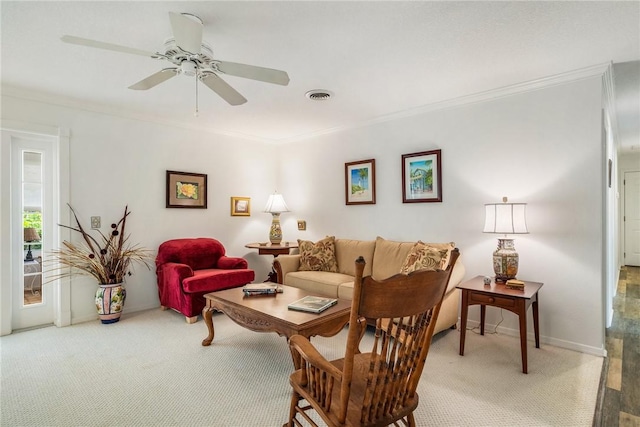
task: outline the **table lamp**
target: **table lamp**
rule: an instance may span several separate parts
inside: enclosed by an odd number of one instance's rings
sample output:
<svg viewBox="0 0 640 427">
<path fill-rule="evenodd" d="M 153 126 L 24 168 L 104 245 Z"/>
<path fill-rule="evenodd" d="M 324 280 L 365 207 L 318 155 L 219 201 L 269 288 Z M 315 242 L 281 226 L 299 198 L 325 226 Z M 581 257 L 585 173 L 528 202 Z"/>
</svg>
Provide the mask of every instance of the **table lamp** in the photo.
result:
<svg viewBox="0 0 640 427">
<path fill-rule="evenodd" d="M 35 228 L 24 228 L 24 241 L 28 243 L 28 251 L 25 258 L 25 261 L 33 261 L 33 256 L 31 250 L 31 243 L 36 242 L 40 240 L 40 236 Z"/>
<path fill-rule="evenodd" d="M 289 212 L 289 209 L 286 204 L 282 195 L 276 192 L 269 196 L 264 212 L 271 213 L 272 215 L 272 221 L 269 234 L 269 239 L 272 245 L 276 245 L 280 244 L 282 240 L 282 231 L 279 217 L 281 212 Z"/>
<path fill-rule="evenodd" d="M 498 238 L 498 246 L 496 250 L 493 254 L 493 263 L 496 282 L 503 283 L 510 279 L 516 278 L 519 262 L 519 256 L 515 249 L 514 243 L 514 239 L 506 237 L 509 234 L 527 234 L 526 217 L 525 213 L 526 203 L 507 203 L 507 197 L 503 197 L 503 203 L 499 203 L 485 204 L 485 223 L 483 232 L 488 233 L 504 234 L 504 238 Z"/>
</svg>

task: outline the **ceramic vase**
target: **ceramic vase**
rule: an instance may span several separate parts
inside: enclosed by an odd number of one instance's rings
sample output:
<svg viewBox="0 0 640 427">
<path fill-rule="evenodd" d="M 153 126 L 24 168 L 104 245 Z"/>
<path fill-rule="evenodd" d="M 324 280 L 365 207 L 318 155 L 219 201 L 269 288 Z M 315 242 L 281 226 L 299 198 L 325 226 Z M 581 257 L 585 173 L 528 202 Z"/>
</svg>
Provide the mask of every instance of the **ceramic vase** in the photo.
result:
<svg viewBox="0 0 640 427">
<path fill-rule="evenodd" d="M 121 316 L 126 296 L 126 291 L 124 288 L 122 282 L 117 284 L 100 284 L 96 293 L 95 302 L 99 317 L 102 323 L 106 324 L 118 322 Z"/>
</svg>

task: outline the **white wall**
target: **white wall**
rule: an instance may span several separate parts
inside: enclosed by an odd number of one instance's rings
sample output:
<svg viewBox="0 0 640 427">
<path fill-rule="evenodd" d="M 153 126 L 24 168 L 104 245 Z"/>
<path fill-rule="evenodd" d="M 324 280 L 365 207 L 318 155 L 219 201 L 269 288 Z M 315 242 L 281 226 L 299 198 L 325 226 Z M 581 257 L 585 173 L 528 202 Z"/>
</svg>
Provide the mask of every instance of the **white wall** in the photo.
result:
<svg viewBox="0 0 640 427">
<path fill-rule="evenodd" d="M 455 241 L 461 250 L 468 277 L 492 274 L 491 257 L 498 236 L 482 233 L 484 203 L 500 201 L 505 194 L 513 202 L 527 202 L 530 234 L 516 236 L 516 246 L 521 258 L 519 278 L 545 283 L 540 293 L 540 328 L 543 342 L 597 354 L 603 351 L 603 217 L 604 161 L 601 140 L 601 77 L 596 76 L 520 94 L 391 120 L 276 147 L 259 143 L 6 97 L 2 99 L 3 119 L 69 128 L 71 135 L 71 202 L 85 223 L 94 215 L 102 216 L 103 228 L 119 218 L 126 203 L 133 212 L 127 225 L 133 240 L 155 250 L 160 243 L 169 238 L 210 235 L 222 240 L 230 254 L 245 256 L 260 278 L 265 275 L 271 260 L 244 248 L 246 242 L 266 240 L 270 216 L 261 212 L 268 195 L 276 188 L 283 194 L 292 212 L 281 215 L 285 240 L 316 239 L 329 235 L 370 240 L 378 236 L 398 240 Z M 401 191 L 401 154 L 442 148 L 443 182 L 443 203 L 402 204 Z M 165 209 L 165 169 L 207 173 L 209 180 L 209 210 Z M 346 206 L 344 200 L 344 162 L 376 158 L 377 205 Z M 158 307 L 154 272 L 138 268 L 128 285 L 127 311 Z M 93 305 L 94 284 L 88 279 L 76 279 L 72 288 L 72 322 L 96 318 Z M 229 217 L 230 196 L 252 197 L 252 217 Z M 505 312 L 502 332 L 515 334 L 518 326 L 515 316 Z M 499 322 L 498 310 L 488 310 L 488 325 Z M 307 219 L 307 231 L 297 231 L 296 219 Z M 472 320 L 478 312 L 475 306 L 470 314 Z"/>
<path fill-rule="evenodd" d="M 602 82 L 600 75 L 589 78 L 488 101 L 435 111 L 326 135 L 279 147 L 283 166 L 279 175 L 280 188 L 293 212 L 283 216 L 284 233 L 312 240 L 329 235 L 348 238 L 373 239 L 377 236 L 398 240 L 455 241 L 461 251 L 468 277 L 492 274 L 491 255 L 497 243 L 496 235 L 483 234 L 484 203 L 500 201 L 506 195 L 512 202 L 528 202 L 527 218 L 530 234 L 514 236 L 520 258 L 519 279 L 544 282 L 540 295 L 540 327 L 543 342 L 597 354 L 603 354 L 603 197 L 603 149 L 601 141 Z M 401 188 L 401 154 L 442 148 L 443 203 L 402 204 Z M 377 205 L 345 206 L 344 162 L 376 158 Z M 517 334 L 518 326 L 516 316 L 504 312 L 504 332 Z M 496 324 L 500 318 L 498 309 L 488 309 L 487 323 Z M 297 232 L 295 219 L 307 219 L 307 232 Z M 475 306 L 469 318 L 480 318 Z"/>
<path fill-rule="evenodd" d="M 211 236 L 223 242 L 229 255 L 246 257 L 258 278 L 266 277 L 272 260 L 243 247 L 246 243 L 267 240 L 271 216 L 262 212 L 268 196 L 276 187 L 276 174 L 273 165 L 276 154 L 271 146 L 261 143 L 134 120 L 2 96 L 2 119 L 60 127 L 70 129 L 70 201 L 84 226 L 89 227 L 90 216 L 102 216 L 102 232 L 108 232 L 110 224 L 121 218 L 125 205 L 132 211 L 126 226 L 132 241 L 152 250 L 154 258 L 159 243 L 172 238 Z M 165 204 L 166 169 L 208 174 L 208 209 L 166 209 Z M 126 310 L 130 312 L 159 306 L 154 265 L 149 271 L 139 266 L 128 280 Z M 73 323 L 97 318 L 93 301 L 96 288 L 93 279 L 80 276 L 73 279 L 71 287 L 71 319 Z M 230 196 L 251 197 L 251 217 L 230 217 Z"/>
</svg>

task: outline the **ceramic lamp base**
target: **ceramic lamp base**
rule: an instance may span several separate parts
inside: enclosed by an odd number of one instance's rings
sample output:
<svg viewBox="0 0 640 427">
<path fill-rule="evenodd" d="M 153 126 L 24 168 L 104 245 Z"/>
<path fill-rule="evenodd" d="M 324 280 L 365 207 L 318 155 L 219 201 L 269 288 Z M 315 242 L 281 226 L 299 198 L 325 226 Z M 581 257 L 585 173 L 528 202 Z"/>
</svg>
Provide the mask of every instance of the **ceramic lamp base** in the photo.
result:
<svg viewBox="0 0 640 427">
<path fill-rule="evenodd" d="M 498 239 L 498 246 L 496 250 L 493 254 L 493 263 L 496 282 L 503 283 L 510 279 L 516 278 L 519 262 L 519 256 L 515 249 L 513 239 L 508 239 L 504 238 L 502 239 Z"/>
<path fill-rule="evenodd" d="M 280 224 L 279 213 L 272 213 L 272 221 L 270 229 L 269 238 L 271 244 L 275 245 L 279 245 L 282 241 L 282 232 Z"/>
</svg>

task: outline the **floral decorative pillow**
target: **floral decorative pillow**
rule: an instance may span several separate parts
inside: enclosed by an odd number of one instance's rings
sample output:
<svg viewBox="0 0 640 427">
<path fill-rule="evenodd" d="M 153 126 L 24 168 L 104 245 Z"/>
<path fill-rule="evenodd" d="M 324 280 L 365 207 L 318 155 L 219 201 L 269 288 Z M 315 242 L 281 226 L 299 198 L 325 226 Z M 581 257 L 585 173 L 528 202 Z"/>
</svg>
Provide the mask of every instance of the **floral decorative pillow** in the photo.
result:
<svg viewBox="0 0 640 427">
<path fill-rule="evenodd" d="M 335 244 L 335 236 L 330 236 L 315 243 L 298 239 L 298 243 L 300 255 L 300 264 L 299 271 L 317 271 L 338 272 L 338 267 L 336 259 Z"/>
<path fill-rule="evenodd" d="M 417 242 L 410 250 L 401 268 L 401 274 L 408 274 L 414 271 L 425 269 L 434 271 L 437 270 L 442 269 L 447 260 L 447 249 L 438 249 L 427 245 L 421 242 Z"/>
</svg>

